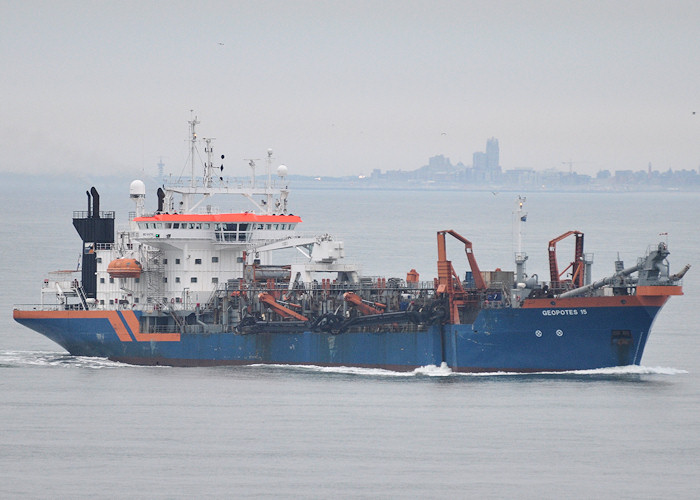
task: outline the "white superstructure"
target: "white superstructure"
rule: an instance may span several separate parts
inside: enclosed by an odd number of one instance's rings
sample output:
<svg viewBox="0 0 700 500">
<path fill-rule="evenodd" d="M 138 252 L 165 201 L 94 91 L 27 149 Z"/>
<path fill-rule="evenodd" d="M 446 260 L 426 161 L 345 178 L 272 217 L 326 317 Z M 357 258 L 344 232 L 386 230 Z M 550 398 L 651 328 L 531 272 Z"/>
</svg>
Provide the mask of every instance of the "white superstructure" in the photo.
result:
<svg viewBox="0 0 700 500">
<path fill-rule="evenodd" d="M 158 190 L 158 209 L 151 213 L 146 211 L 146 189 L 143 181 L 135 180 L 130 184 L 130 198 L 135 202 L 135 210 L 127 228 L 118 229 L 113 243 L 96 244 L 90 250 L 96 253 L 96 293 L 93 307 L 109 309 L 115 307 L 141 309 L 188 309 L 207 302 L 213 294 L 232 281 L 249 280 L 261 281 L 287 273 L 290 285 L 311 282 L 317 273 L 339 273 L 345 281 L 358 280 L 356 267 L 338 262 L 344 257 L 343 243 L 327 235 L 315 237 L 302 237 L 295 231 L 302 218 L 288 213 L 287 200 L 289 192 L 286 184 L 287 166 L 281 165 L 276 169 L 277 179 L 272 178 L 272 150 L 267 151 L 267 174 L 265 182 L 256 186 L 254 159 L 248 162 L 253 168 L 250 184 L 232 186 L 214 169 L 212 139 L 204 138 L 206 157 L 202 177 L 197 177 L 195 159 L 198 140 L 195 128 L 199 122 L 194 116 L 189 123 L 192 165 L 191 178 L 185 183 L 171 183 Z M 220 213 L 207 203 L 213 195 L 236 195 L 246 197 L 252 204 L 252 210 L 236 213 Z M 272 253 L 280 249 L 298 248 L 301 252 L 304 263 L 272 267 Z"/>
</svg>

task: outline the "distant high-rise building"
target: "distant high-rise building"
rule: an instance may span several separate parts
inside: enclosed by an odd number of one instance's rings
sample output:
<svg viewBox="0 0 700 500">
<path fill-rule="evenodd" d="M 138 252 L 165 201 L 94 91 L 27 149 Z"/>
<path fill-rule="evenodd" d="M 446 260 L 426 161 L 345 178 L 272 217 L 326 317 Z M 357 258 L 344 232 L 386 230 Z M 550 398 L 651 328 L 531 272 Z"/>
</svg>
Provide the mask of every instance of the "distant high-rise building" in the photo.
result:
<svg viewBox="0 0 700 500">
<path fill-rule="evenodd" d="M 163 179 L 164 175 L 164 168 L 165 164 L 163 162 L 163 157 L 160 157 L 159 160 L 158 164 L 157 162 L 158 170 L 158 177 L 159 179 Z"/>
<path fill-rule="evenodd" d="M 498 139 L 493 137 L 487 140 L 486 149 L 486 156 L 487 166 L 489 170 L 495 170 L 499 169 L 500 165 L 499 161 L 499 146 Z"/>
<path fill-rule="evenodd" d="M 451 169 L 452 167 L 450 160 L 443 155 L 439 155 L 429 158 L 428 168 L 434 171 L 442 170 L 446 171 Z"/>
<path fill-rule="evenodd" d="M 473 168 L 480 170 L 486 170 L 488 165 L 487 156 L 484 152 L 473 152 Z"/>
<path fill-rule="evenodd" d="M 473 153 L 473 165 L 472 176 L 475 181 L 480 182 L 489 182 L 498 181 L 502 175 L 501 171 L 499 153 L 499 144 L 497 138 L 493 137 L 487 140 L 486 148 L 486 152 L 477 152 Z"/>
</svg>

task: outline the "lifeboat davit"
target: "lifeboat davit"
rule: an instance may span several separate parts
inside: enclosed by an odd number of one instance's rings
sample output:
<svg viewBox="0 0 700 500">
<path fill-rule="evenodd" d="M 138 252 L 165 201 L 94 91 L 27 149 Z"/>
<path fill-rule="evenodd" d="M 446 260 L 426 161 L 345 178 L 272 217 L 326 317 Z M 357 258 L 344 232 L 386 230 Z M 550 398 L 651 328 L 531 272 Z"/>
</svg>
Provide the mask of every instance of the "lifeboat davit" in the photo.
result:
<svg viewBox="0 0 700 500">
<path fill-rule="evenodd" d="M 140 262 L 132 258 L 120 258 L 110 262 L 107 269 L 109 275 L 114 278 L 137 278 L 141 276 L 142 268 Z"/>
</svg>

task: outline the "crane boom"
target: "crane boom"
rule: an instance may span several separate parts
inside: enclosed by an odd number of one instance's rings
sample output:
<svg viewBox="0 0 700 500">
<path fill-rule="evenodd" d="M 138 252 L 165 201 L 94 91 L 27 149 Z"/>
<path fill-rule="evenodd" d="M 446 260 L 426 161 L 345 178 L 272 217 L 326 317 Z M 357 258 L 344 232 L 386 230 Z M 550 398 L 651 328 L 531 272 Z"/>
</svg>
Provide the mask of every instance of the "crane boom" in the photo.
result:
<svg viewBox="0 0 700 500">
<path fill-rule="evenodd" d="M 308 321 L 308 318 L 280 304 L 275 300 L 274 296 L 268 293 L 264 292 L 258 295 L 258 299 L 265 304 L 270 308 L 279 314 L 284 317 L 291 317 L 301 321 Z"/>
<path fill-rule="evenodd" d="M 451 274 L 455 274 L 450 261 L 447 260 L 446 253 L 446 240 L 445 235 L 449 234 L 461 242 L 465 244 L 465 251 L 471 270 L 477 288 L 483 290 L 487 288 L 473 253 L 473 246 L 471 242 L 453 230 L 445 230 L 437 232 L 438 246 L 438 274 L 442 284 L 442 278 L 447 279 L 448 275 L 444 271 L 451 271 Z M 441 261 L 444 267 L 449 267 L 449 269 L 443 269 L 441 274 Z M 449 264 L 447 266 L 443 263 Z"/>
<path fill-rule="evenodd" d="M 346 292 L 344 295 L 344 300 L 349 303 L 355 305 L 358 310 L 364 315 L 379 314 L 383 314 L 387 306 L 384 304 L 376 302 L 372 302 L 364 300 L 356 294 L 352 292 Z"/>
<path fill-rule="evenodd" d="M 565 233 L 555 238 L 550 241 L 548 247 L 550 271 L 550 280 L 553 287 L 558 287 L 562 281 L 561 277 L 571 268 L 572 276 L 572 284 L 577 288 L 583 286 L 584 280 L 583 245 L 584 233 L 574 230 Z M 572 235 L 576 236 L 574 261 L 569 264 L 562 272 L 559 272 L 556 251 L 556 244 L 560 241 Z"/>
</svg>

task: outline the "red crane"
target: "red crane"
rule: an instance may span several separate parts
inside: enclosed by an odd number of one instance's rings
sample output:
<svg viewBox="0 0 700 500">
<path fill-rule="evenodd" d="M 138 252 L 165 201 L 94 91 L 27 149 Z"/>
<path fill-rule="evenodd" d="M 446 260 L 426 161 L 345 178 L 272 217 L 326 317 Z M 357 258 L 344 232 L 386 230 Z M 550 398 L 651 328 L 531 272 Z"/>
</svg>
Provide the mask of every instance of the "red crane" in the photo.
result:
<svg viewBox="0 0 700 500">
<path fill-rule="evenodd" d="M 268 293 L 264 292 L 258 295 L 258 299 L 265 304 L 270 308 L 282 316 L 286 318 L 294 318 L 301 321 L 308 321 L 308 318 L 302 315 L 291 309 L 286 307 L 275 300 L 274 296 Z M 294 304 L 289 304 L 290 306 L 301 307 L 301 306 Z"/>
<path fill-rule="evenodd" d="M 550 270 L 550 276 L 551 286 L 558 289 L 566 280 L 560 279 L 570 268 L 572 276 L 571 281 L 576 289 L 584 285 L 584 269 L 583 248 L 584 234 L 579 231 L 569 231 L 550 241 L 548 246 Z M 560 273 L 558 267 L 556 251 L 556 243 L 572 235 L 576 235 L 574 260 Z"/>
<path fill-rule="evenodd" d="M 438 255 L 438 280 L 437 293 L 445 295 L 449 301 L 449 314 L 450 322 L 454 324 L 459 324 L 459 307 L 474 301 L 474 295 L 465 290 L 459 277 L 453 267 L 451 261 L 447 260 L 446 249 L 446 234 L 450 235 L 465 244 L 465 251 L 471 270 L 476 287 L 480 291 L 486 290 L 487 288 L 473 253 L 472 243 L 468 240 L 452 230 L 437 231 Z"/>
<path fill-rule="evenodd" d="M 472 243 L 461 235 L 452 230 L 437 231 L 438 251 L 438 276 L 440 284 L 448 285 L 452 277 L 456 278 L 457 288 L 462 289 L 461 282 L 453 268 L 451 262 L 446 259 L 446 239 L 444 235 L 449 234 L 461 242 L 465 244 L 465 251 L 472 273 L 477 288 L 483 290 L 487 288 L 473 253 Z"/>
<path fill-rule="evenodd" d="M 359 296 L 352 292 L 346 292 L 344 295 L 344 300 L 356 306 L 356 307 L 361 313 L 365 315 L 378 314 L 383 314 L 387 306 L 384 304 L 376 302 L 372 302 L 364 300 Z"/>
</svg>

